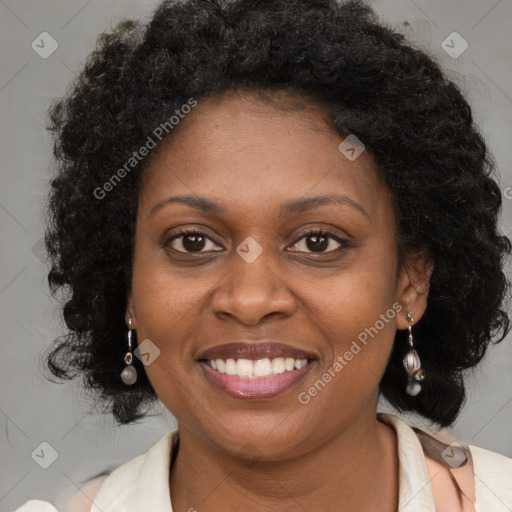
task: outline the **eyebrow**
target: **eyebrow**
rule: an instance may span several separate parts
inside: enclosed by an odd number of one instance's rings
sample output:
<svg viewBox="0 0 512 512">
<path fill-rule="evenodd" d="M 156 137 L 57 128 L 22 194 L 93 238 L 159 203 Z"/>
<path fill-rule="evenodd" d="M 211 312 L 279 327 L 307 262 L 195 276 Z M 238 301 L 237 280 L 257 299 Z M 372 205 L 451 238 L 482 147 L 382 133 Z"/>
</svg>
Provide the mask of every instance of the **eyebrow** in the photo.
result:
<svg viewBox="0 0 512 512">
<path fill-rule="evenodd" d="M 356 209 L 369 218 L 369 215 L 363 207 L 358 203 L 346 196 L 337 194 L 329 194 L 320 196 L 306 197 L 286 202 L 280 208 L 280 216 L 302 213 L 314 208 L 332 203 L 337 203 L 343 205 L 348 205 Z M 226 208 L 204 197 L 187 195 L 179 195 L 177 196 L 172 196 L 156 204 L 151 210 L 149 215 L 153 215 L 156 211 L 169 204 L 176 203 L 184 204 L 192 208 L 208 213 L 220 215 L 227 212 Z"/>
<path fill-rule="evenodd" d="M 363 207 L 358 203 L 346 196 L 337 194 L 331 194 L 327 195 L 310 197 L 305 197 L 285 203 L 280 207 L 280 215 L 287 215 L 300 213 L 314 208 L 332 203 L 337 203 L 343 205 L 349 205 L 356 209 L 368 217 L 370 216 Z"/>
</svg>

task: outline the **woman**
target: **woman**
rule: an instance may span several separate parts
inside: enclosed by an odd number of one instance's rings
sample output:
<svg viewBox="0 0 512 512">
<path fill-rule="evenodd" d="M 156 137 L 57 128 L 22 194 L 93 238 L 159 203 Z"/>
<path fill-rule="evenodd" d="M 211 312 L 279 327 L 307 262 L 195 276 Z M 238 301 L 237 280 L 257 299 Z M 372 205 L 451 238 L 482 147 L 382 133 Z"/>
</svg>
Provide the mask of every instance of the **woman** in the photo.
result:
<svg viewBox="0 0 512 512">
<path fill-rule="evenodd" d="M 381 24 L 364 3 L 327 0 L 164 1 L 147 26 L 127 21 L 103 36 L 68 96 L 52 107 L 51 121 L 60 173 L 52 182 L 46 243 L 53 265 L 48 279 L 54 292 L 65 286 L 71 292 L 63 311 L 70 334 L 59 342 L 48 359 L 51 370 L 60 378 L 81 374 L 88 386 L 106 400 L 122 425 L 137 420 L 158 397 L 176 418 L 179 426 L 145 454 L 115 470 L 101 485 L 90 511 L 358 510 L 402 511 L 509 510 L 512 506 L 512 460 L 480 448 L 441 441 L 411 428 L 397 416 L 376 413 L 380 393 L 400 411 L 413 411 L 441 426 L 453 425 L 465 398 L 462 371 L 479 363 L 491 341 L 501 341 L 510 328 L 502 303 L 509 287 L 501 266 L 511 244 L 496 227 L 502 198 L 492 175 L 493 163 L 461 92 L 428 56 L 406 44 L 402 36 Z M 20 511 L 55 510 L 51 505 L 32 500 Z"/>
</svg>

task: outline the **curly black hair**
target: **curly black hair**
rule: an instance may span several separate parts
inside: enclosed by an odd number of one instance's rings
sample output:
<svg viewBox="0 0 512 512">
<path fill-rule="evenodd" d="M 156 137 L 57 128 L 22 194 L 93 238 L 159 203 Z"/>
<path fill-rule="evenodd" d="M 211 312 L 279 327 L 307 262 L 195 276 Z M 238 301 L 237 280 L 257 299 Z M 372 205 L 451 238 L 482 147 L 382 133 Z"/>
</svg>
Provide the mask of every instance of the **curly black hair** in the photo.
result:
<svg viewBox="0 0 512 512">
<path fill-rule="evenodd" d="M 453 424 L 465 400 L 464 371 L 480 362 L 489 344 L 501 341 L 511 328 L 504 304 L 510 286 L 502 269 L 512 246 L 497 226 L 502 194 L 493 176 L 496 165 L 473 121 L 471 109 L 458 86 L 446 77 L 433 57 L 407 43 L 403 35 L 383 23 L 363 1 L 310 0 L 164 0 L 147 24 L 126 19 L 98 38 L 97 45 L 65 96 L 50 107 L 48 128 L 53 134 L 53 150 L 59 168 L 49 193 L 46 245 L 51 265 L 48 280 L 53 296 L 60 289 L 69 291 L 62 313 L 69 332 L 55 341 L 47 360 L 51 372 L 62 379 L 82 375 L 86 389 L 96 392 L 120 424 L 136 421 L 157 397 L 138 359 L 140 379 L 131 387 L 121 383 L 126 331 L 124 316 L 131 279 L 135 221 L 143 171 L 161 143 L 141 158 L 138 152 L 158 125 L 169 120 L 189 101 L 244 88 L 268 95 L 282 90 L 328 106 L 334 130 L 344 137 L 354 133 L 369 149 L 396 203 L 399 256 L 412 249 L 425 252 L 434 263 L 427 309 L 415 328 L 415 339 L 427 377 L 417 397 L 405 394 L 406 376 L 402 363 L 406 348 L 405 331 L 397 331 L 394 347 L 380 386 L 381 393 L 398 410 L 416 412 L 442 426 Z M 113 176 L 136 153 L 137 163 L 115 183 Z M 112 193 L 99 193 L 110 179 Z"/>
</svg>

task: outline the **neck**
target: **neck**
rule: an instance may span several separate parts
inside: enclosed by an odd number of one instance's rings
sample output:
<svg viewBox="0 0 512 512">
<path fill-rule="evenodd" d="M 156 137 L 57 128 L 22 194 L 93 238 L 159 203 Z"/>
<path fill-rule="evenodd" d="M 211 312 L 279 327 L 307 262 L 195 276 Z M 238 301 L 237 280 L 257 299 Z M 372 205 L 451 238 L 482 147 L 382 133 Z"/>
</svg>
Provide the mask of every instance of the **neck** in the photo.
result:
<svg viewBox="0 0 512 512">
<path fill-rule="evenodd" d="M 276 461 L 246 461 L 228 454 L 179 425 L 180 437 L 180 446 L 170 477 L 170 489 L 173 507 L 175 511 L 203 510 L 211 512 L 227 512 L 243 510 L 264 511 L 268 510 L 293 511 L 299 510 L 346 511 L 396 511 L 398 507 L 398 463 L 395 432 L 391 427 L 378 421 L 374 413 L 370 418 L 357 421 L 332 438 L 299 457 Z"/>
</svg>

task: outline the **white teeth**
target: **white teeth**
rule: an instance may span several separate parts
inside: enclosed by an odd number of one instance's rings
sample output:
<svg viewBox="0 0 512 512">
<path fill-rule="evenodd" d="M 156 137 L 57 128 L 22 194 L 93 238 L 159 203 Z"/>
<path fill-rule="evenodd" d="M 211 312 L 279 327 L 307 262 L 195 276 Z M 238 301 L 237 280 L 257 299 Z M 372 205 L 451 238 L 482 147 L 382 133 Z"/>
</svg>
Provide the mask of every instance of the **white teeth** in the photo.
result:
<svg viewBox="0 0 512 512">
<path fill-rule="evenodd" d="M 290 371 L 294 370 L 295 363 L 295 359 L 293 358 L 286 358 L 285 361 L 285 369 L 286 371 Z"/>
<path fill-rule="evenodd" d="M 236 373 L 236 363 L 234 359 L 227 359 L 226 362 L 226 371 L 225 369 L 226 374 L 231 375 L 235 375 Z"/>
<path fill-rule="evenodd" d="M 285 371 L 285 367 L 284 358 L 276 358 L 272 360 L 272 372 L 275 374 L 283 373 Z"/>
<path fill-rule="evenodd" d="M 263 377 L 268 376 L 272 374 L 272 368 L 270 360 L 267 357 L 266 359 L 258 360 L 255 361 L 253 367 L 253 373 L 255 377 Z"/>
<path fill-rule="evenodd" d="M 257 360 L 241 359 L 217 359 L 208 361 L 212 369 L 216 370 L 220 373 L 224 373 L 230 375 L 235 375 L 241 378 L 261 378 L 280 374 L 286 371 L 291 371 L 302 368 L 307 365 L 307 359 L 281 358 L 272 359 L 266 358 Z"/>
<path fill-rule="evenodd" d="M 253 363 L 251 360 L 245 359 L 239 359 L 236 364 L 236 374 L 241 377 L 249 377 L 253 376 Z"/>
</svg>

